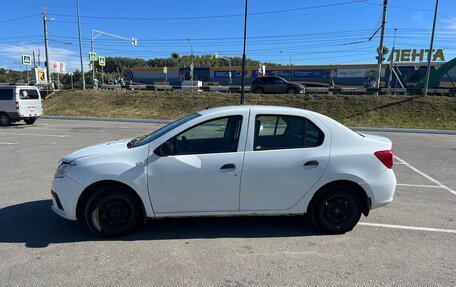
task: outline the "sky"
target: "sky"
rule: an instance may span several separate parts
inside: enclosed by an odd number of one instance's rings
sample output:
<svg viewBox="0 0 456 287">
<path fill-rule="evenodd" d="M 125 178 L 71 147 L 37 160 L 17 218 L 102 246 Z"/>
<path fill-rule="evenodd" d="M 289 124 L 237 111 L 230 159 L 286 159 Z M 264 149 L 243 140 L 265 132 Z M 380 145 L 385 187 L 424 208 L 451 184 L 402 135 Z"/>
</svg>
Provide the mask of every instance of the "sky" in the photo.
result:
<svg viewBox="0 0 456 287">
<path fill-rule="evenodd" d="M 138 38 L 138 46 L 131 45 L 131 41 L 101 35 L 94 40 L 95 51 L 100 55 L 145 58 L 168 57 L 174 52 L 183 55 L 190 55 L 191 51 L 196 55 L 242 56 L 245 0 L 171 0 L 165 1 L 143 0 L 116 1 L 112 0 L 80 0 L 81 27 L 84 69 L 88 71 L 88 57 L 92 29 L 94 29 L 128 38 Z M 265 62 L 300 65 L 343 64 L 375 63 L 376 49 L 379 45 L 380 31 L 369 41 L 369 39 L 380 26 L 383 0 L 249 0 L 247 26 L 247 57 Z M 0 15 L 0 67 L 22 70 L 24 66 L 20 62 L 22 53 L 39 54 L 43 67 L 44 51 L 42 0 L 16 0 L 3 2 Z M 396 49 L 425 49 L 429 47 L 435 1 L 427 0 L 388 0 L 385 46 L 392 48 L 395 28 L 397 28 Z M 68 72 L 80 68 L 78 34 L 76 12 L 76 0 L 46 0 L 50 60 L 66 62 Z M 435 43 L 435 48 L 444 49 L 446 61 L 456 57 L 456 0 L 440 0 Z"/>
</svg>

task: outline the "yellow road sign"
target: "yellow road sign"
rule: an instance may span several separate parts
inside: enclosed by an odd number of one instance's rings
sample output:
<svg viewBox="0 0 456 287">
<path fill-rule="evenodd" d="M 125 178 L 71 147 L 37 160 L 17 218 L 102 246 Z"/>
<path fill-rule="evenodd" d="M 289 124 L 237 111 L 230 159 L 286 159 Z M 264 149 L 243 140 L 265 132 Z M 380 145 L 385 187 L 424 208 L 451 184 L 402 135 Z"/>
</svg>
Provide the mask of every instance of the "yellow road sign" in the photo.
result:
<svg viewBox="0 0 456 287">
<path fill-rule="evenodd" d="M 106 66 L 106 61 L 105 56 L 99 56 L 98 58 L 98 62 L 100 66 Z"/>
</svg>

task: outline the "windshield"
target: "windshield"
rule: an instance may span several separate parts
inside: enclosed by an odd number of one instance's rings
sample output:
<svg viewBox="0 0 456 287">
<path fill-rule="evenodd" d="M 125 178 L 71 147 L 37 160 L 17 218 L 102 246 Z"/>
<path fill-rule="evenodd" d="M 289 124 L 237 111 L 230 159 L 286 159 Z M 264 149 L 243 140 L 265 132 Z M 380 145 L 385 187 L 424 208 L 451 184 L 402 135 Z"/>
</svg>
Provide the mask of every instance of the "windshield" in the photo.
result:
<svg viewBox="0 0 456 287">
<path fill-rule="evenodd" d="M 200 114 L 196 113 L 195 113 L 182 118 L 162 127 L 159 129 L 153 132 L 152 133 L 132 140 L 132 142 L 135 141 L 135 142 L 136 143 L 131 146 L 141 146 L 147 144 L 163 135 L 164 134 L 185 123 L 195 118 L 200 116 Z"/>
</svg>

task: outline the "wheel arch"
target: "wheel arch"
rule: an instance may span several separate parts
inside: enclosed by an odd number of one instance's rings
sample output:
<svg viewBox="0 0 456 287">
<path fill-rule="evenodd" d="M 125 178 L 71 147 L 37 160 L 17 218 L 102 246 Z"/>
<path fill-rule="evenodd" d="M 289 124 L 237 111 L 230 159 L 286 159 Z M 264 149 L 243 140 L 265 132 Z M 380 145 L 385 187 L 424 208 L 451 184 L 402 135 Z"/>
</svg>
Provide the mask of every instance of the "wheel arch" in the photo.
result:
<svg viewBox="0 0 456 287">
<path fill-rule="evenodd" d="M 355 182 L 348 180 L 337 180 L 328 183 L 319 188 L 313 195 L 311 200 L 308 205 L 307 212 L 312 211 L 313 206 L 320 195 L 330 188 L 336 186 L 347 186 L 353 189 L 357 194 L 361 202 L 362 206 L 362 213 L 367 217 L 371 209 L 372 201 L 370 197 L 369 197 L 367 193 L 360 185 Z"/>
<path fill-rule="evenodd" d="M 112 186 L 122 187 L 124 191 L 128 193 L 134 197 L 137 201 L 140 206 L 140 214 L 143 218 L 144 222 L 147 218 L 144 203 L 139 195 L 133 188 L 126 184 L 119 181 L 111 180 L 103 180 L 93 183 L 86 187 L 79 197 L 76 208 L 76 214 L 77 220 L 83 219 L 83 214 L 84 208 L 91 195 L 95 192 L 101 187 Z"/>
</svg>

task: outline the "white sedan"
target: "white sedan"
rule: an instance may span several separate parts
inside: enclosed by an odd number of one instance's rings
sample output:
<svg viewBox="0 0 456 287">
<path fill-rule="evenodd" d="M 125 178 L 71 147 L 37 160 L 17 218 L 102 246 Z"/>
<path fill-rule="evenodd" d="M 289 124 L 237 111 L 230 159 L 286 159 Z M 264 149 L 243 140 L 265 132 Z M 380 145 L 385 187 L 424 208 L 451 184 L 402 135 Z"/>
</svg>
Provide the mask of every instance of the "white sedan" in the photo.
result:
<svg viewBox="0 0 456 287">
<path fill-rule="evenodd" d="M 356 133 L 339 123 L 323 115 L 311 111 L 284 107 L 262 106 L 233 106 L 205 110 L 185 117 L 167 125 L 150 134 L 127 140 L 119 140 L 93 146 L 77 151 L 62 158 L 55 174 L 52 186 L 53 210 L 66 219 L 84 221 L 95 234 L 111 237 L 127 234 L 148 218 L 204 216 L 289 215 L 308 214 L 319 229 L 327 233 L 342 233 L 352 230 L 363 213 L 366 217 L 370 210 L 392 202 L 397 182 L 393 170 L 392 142 L 384 137 Z"/>
</svg>

